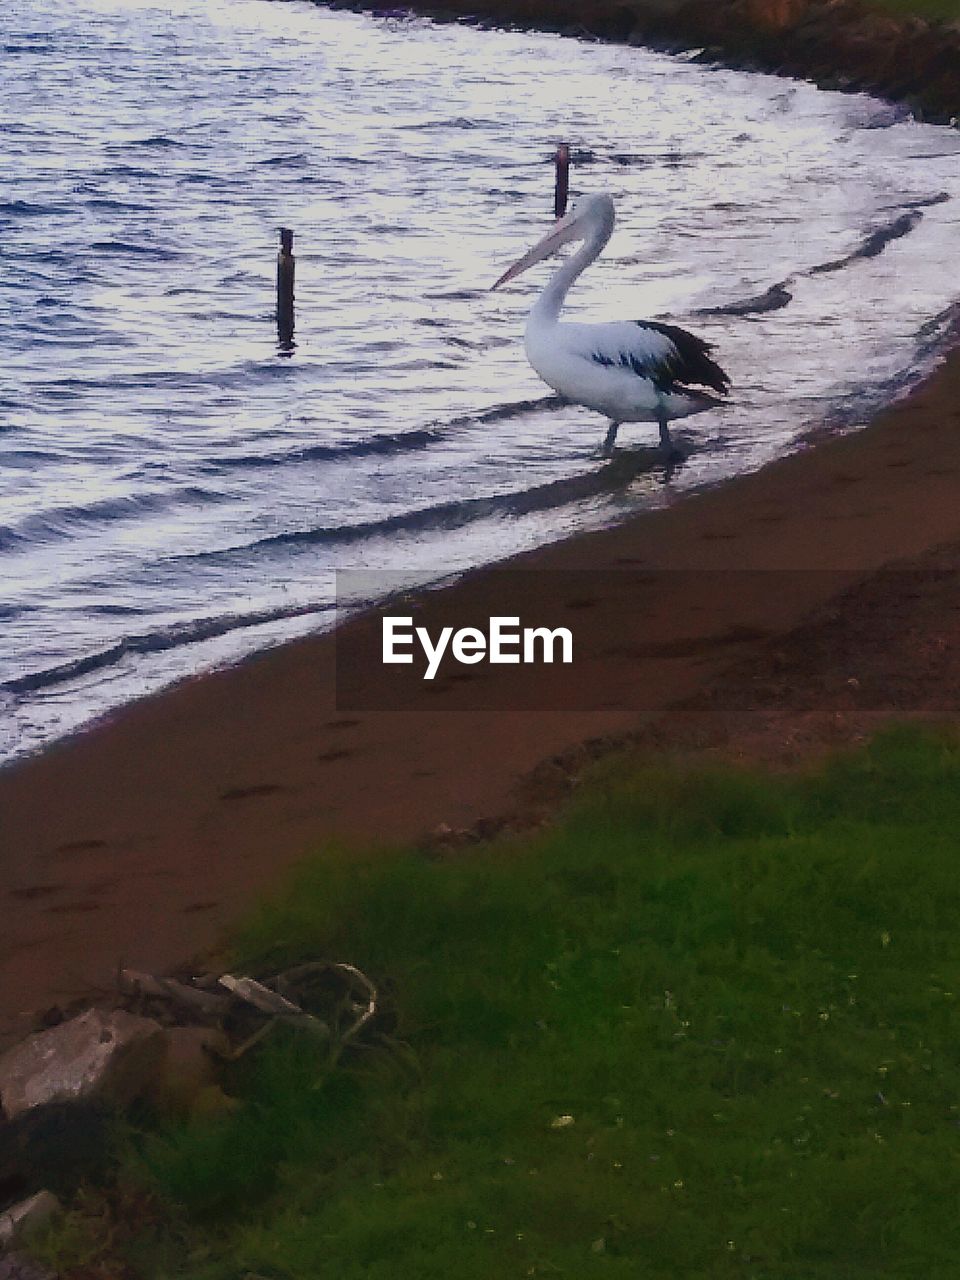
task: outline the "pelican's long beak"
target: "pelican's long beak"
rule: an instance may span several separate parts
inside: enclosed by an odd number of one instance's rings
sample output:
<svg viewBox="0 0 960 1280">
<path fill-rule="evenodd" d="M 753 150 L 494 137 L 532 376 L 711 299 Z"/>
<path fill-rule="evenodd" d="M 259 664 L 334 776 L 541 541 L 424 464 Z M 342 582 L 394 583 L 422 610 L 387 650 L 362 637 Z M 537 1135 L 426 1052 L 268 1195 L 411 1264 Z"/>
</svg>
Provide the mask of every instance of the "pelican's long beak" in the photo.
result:
<svg viewBox="0 0 960 1280">
<path fill-rule="evenodd" d="M 509 268 L 491 287 L 492 291 L 512 280 L 532 266 L 559 251 L 562 246 L 578 236 L 578 226 L 572 212 L 559 219 L 549 233 Z"/>
</svg>

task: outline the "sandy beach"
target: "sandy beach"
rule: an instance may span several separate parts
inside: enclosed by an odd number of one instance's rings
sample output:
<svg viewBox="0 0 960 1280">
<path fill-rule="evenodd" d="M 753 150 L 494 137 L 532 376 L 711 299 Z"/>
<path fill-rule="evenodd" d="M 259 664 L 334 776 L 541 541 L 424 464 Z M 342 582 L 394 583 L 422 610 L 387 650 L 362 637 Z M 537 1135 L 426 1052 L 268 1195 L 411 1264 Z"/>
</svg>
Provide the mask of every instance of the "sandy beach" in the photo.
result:
<svg viewBox="0 0 960 1280">
<path fill-rule="evenodd" d="M 329 634 L 299 640 L 232 668 L 185 682 L 0 773 L 0 1013 L 7 1019 L 110 982 L 117 963 L 161 971 L 214 944 L 222 929 L 301 858 L 331 842 L 391 844 L 421 838 L 442 823 L 456 829 L 508 813 L 529 799 L 532 771 L 587 739 L 634 733 L 709 690 L 718 715 L 742 714 L 755 672 L 764 673 L 767 704 L 791 705 L 792 672 L 811 676 L 856 625 L 878 639 L 860 650 L 868 670 L 852 671 L 841 701 L 866 688 L 873 709 L 946 711 L 956 699 L 957 683 L 945 675 L 956 650 L 958 609 L 953 544 L 960 544 L 960 357 L 955 353 L 925 385 L 858 434 L 826 440 L 751 475 L 604 532 L 582 536 L 475 574 L 417 602 L 419 625 L 464 624 L 493 612 L 572 628 L 577 654 L 574 668 L 476 668 L 474 678 L 402 679 L 380 663 L 380 616 L 364 616 Z M 901 641 L 928 678 L 915 709 L 909 683 L 884 702 L 883 656 Z M 909 566 L 907 575 L 878 572 L 897 565 Z"/>
</svg>

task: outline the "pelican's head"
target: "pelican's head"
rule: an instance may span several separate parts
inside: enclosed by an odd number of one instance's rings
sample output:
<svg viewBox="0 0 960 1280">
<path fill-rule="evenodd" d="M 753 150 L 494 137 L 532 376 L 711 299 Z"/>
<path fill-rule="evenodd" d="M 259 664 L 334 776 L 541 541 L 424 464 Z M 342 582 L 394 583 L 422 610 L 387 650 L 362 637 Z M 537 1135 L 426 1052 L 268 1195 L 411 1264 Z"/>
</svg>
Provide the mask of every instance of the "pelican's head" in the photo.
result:
<svg viewBox="0 0 960 1280">
<path fill-rule="evenodd" d="M 535 264 L 555 254 L 566 244 L 576 240 L 595 239 L 602 245 L 606 243 L 613 229 L 615 218 L 614 202 L 607 193 L 582 196 L 566 215 L 557 220 L 550 232 L 505 272 L 491 288 L 494 290 L 507 283 Z"/>
</svg>

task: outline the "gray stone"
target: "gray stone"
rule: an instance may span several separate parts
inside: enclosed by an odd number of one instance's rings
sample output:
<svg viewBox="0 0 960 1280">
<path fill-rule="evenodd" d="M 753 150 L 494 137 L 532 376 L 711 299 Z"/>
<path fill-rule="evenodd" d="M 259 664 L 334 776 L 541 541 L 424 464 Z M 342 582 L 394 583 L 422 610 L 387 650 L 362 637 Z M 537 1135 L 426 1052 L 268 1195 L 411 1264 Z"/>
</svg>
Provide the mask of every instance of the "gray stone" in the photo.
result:
<svg viewBox="0 0 960 1280">
<path fill-rule="evenodd" d="M 31 1036 L 7 1052 L 0 1060 L 0 1101 L 9 1120 L 30 1109 L 56 1102 L 106 1100 L 123 1106 L 148 1090 L 164 1056 L 163 1028 L 153 1020 L 118 1011 L 90 1010 L 72 1019 Z"/>
<path fill-rule="evenodd" d="M 31 1235 L 54 1220 L 62 1211 L 60 1202 L 51 1192 L 44 1190 L 0 1212 L 0 1249 L 7 1249 L 21 1244 Z"/>
</svg>

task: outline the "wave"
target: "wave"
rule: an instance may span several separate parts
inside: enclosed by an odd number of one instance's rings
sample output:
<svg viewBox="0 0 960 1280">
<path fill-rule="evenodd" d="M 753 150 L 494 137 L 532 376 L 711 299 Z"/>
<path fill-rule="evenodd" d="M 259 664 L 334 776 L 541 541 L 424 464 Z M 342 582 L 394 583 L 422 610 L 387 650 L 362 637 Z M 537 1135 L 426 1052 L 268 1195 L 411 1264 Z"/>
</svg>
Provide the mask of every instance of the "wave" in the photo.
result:
<svg viewBox="0 0 960 1280">
<path fill-rule="evenodd" d="M 122 496 L 85 504 L 56 507 L 31 515 L 17 525 L 0 525 L 0 553 L 16 551 L 39 544 L 66 540 L 87 529 L 116 521 L 167 511 L 176 506 L 198 506 L 226 500 L 218 491 L 197 486 L 189 486 L 172 492 Z"/>
<path fill-rule="evenodd" d="M 653 151 L 645 153 L 617 152 L 609 152 L 606 157 L 609 163 L 622 167 L 658 165 L 667 168 L 679 168 L 689 166 L 705 159 L 705 152 L 671 150 L 662 152 Z"/>
<path fill-rule="evenodd" d="M 237 468 L 281 467 L 316 461 L 336 461 L 367 456 L 386 456 L 420 450 L 445 441 L 452 432 L 463 428 L 507 420 L 528 412 L 557 407 L 565 403 L 559 396 L 550 396 L 496 405 L 476 413 L 453 418 L 444 424 L 435 424 L 403 431 L 378 433 L 356 440 L 335 444 L 306 445 L 295 449 L 270 453 L 226 456 L 205 460 L 200 467 L 207 474 L 223 474 Z"/>
<path fill-rule="evenodd" d="M 916 336 L 917 351 L 922 359 L 939 354 L 949 346 L 953 345 L 960 336 L 960 300 L 950 304 L 922 325 Z"/>
<path fill-rule="evenodd" d="M 0 473 L 5 468 L 32 469 L 39 464 L 62 461 L 63 454 L 57 451 L 34 448 L 10 449 L 0 452 Z M 14 409 L 22 406 L 13 405 Z M 5 428 L 0 424 L 0 431 Z"/>
<path fill-rule="evenodd" d="M 188 145 L 177 139 L 162 135 L 153 135 L 146 138 L 126 144 L 135 147 L 143 147 L 167 149 L 183 149 Z"/>
<path fill-rule="evenodd" d="M 213 551 L 199 552 L 173 558 L 182 561 L 220 562 L 262 551 L 303 546 L 344 546 L 392 534 L 414 535 L 427 532 L 453 531 L 478 520 L 501 516 L 520 517 L 615 493 L 628 485 L 638 476 L 663 465 L 662 453 L 654 449 L 640 449 L 623 452 L 596 470 L 525 489 L 441 503 L 355 524 L 323 526 L 271 535 L 248 543 Z"/>
<path fill-rule="evenodd" d="M 247 614 L 195 619 L 146 632 L 123 637 L 115 643 L 101 650 L 61 664 L 0 682 L 0 691 L 12 694 L 22 694 L 40 691 L 115 665 L 130 655 L 149 655 L 221 637 L 232 632 L 286 620 L 333 612 L 336 607 L 334 603 L 322 603 L 264 609 Z"/>
<path fill-rule="evenodd" d="M 94 196 L 86 200 L 86 208 L 111 212 L 142 212 L 144 208 L 143 204 L 117 199 L 98 196 Z"/>
<path fill-rule="evenodd" d="M 394 433 L 380 433 L 360 440 L 339 445 L 310 445 L 282 452 L 228 456 L 202 462 L 201 469 L 206 472 L 220 474 L 243 468 L 277 467 L 295 465 L 308 462 L 393 454 L 425 448 L 441 439 L 444 433 L 441 429 L 427 427 Z"/>
<path fill-rule="evenodd" d="M 904 208 L 911 209 L 924 209 L 934 207 L 949 202 L 952 198 L 948 192 L 943 191 L 924 197 L 919 197 L 905 203 Z M 958 153 L 950 153 L 953 155 Z"/>
<path fill-rule="evenodd" d="M 30 613 L 36 612 L 37 606 L 25 604 L 15 605 L 10 604 L 8 605 L 0 604 L 0 622 L 5 623 L 11 622 Z"/>
<path fill-rule="evenodd" d="M 90 249 L 99 253 L 124 254 L 135 256 L 147 256 L 165 260 L 170 260 L 183 256 L 178 251 L 154 245 L 115 240 L 106 240 L 92 243 Z"/>
<path fill-rule="evenodd" d="M 462 116 L 444 119 L 433 119 L 397 125 L 396 127 L 399 131 L 410 132 L 425 132 L 442 131 L 447 129 L 472 131 L 491 127 L 493 122 L 486 120 L 477 120 Z"/>
<path fill-rule="evenodd" d="M 960 336 L 960 300 L 950 304 L 923 324 L 914 334 L 911 358 L 893 373 L 877 381 L 864 381 L 852 387 L 841 402 L 826 416 L 821 424 L 806 434 L 808 439 L 815 440 L 823 433 L 831 433 L 864 424 L 872 415 L 916 389 L 933 370 L 946 352 L 955 346 Z"/>
<path fill-rule="evenodd" d="M 136 165 L 124 163 L 118 163 L 113 165 L 106 166 L 98 170 L 97 177 L 101 180 L 107 177 L 131 178 L 140 180 L 145 179 L 149 180 L 157 178 L 158 174 L 155 170 Z"/>
<path fill-rule="evenodd" d="M 279 155 L 255 162 L 255 167 L 304 166 L 310 163 L 310 158 L 305 152 L 298 152 Z"/>
<path fill-rule="evenodd" d="M 378 434 L 340 444 L 318 444 L 281 452 L 210 458 L 201 461 L 195 469 L 203 474 L 221 476 L 239 469 L 289 466 L 318 461 L 335 461 L 374 456 L 388 456 L 423 449 L 442 442 L 454 431 L 505 421 L 526 413 L 553 408 L 564 403 L 559 396 L 543 397 L 494 405 L 477 413 L 462 415 L 440 424 L 398 432 Z M 183 506 L 198 507 L 231 500 L 228 495 L 208 486 L 190 485 L 175 490 L 118 496 L 89 503 L 60 506 L 34 513 L 17 524 L 0 525 L 0 554 L 20 552 L 41 544 L 48 544 L 66 540 L 111 523 L 159 514 Z M 58 460 L 60 455 L 43 450 L 24 449 L 0 453 L 0 466 L 21 467 Z M 363 524 L 339 529 L 339 540 L 347 543 L 365 535 L 361 532 L 351 536 L 350 529 L 363 530 Z M 336 531 L 330 531 L 330 540 L 337 541 Z M 378 522 L 369 522 L 374 534 Z"/>
<path fill-rule="evenodd" d="M 807 274 L 816 275 L 840 271 L 859 261 L 879 256 L 889 244 L 910 234 L 920 223 L 924 215 L 921 207 L 913 207 L 890 222 L 874 229 L 867 233 L 856 250 L 843 257 L 811 268 Z"/>
<path fill-rule="evenodd" d="M 787 280 L 773 285 L 761 294 L 720 306 L 701 309 L 695 313 L 700 316 L 745 316 L 768 313 L 787 307 L 793 299 L 793 295 L 786 286 L 791 281 Z"/>
<path fill-rule="evenodd" d="M 232 367 L 196 371 L 175 369 L 146 369 L 136 372 L 116 372 L 103 377 L 89 377 L 69 376 L 46 380 L 41 387 L 42 393 L 77 393 L 87 391 L 115 393 L 121 391 L 141 392 L 145 389 L 165 389 L 187 391 L 197 388 L 211 387 L 218 391 L 238 388 L 247 392 L 252 384 L 282 381 L 316 376 L 316 371 L 305 365 L 300 366 L 274 359 L 248 360 Z"/>
<path fill-rule="evenodd" d="M 0 201 L 0 216 L 39 216 L 56 215 L 68 211 L 68 207 L 63 205 L 35 203 L 20 199 L 16 199 L 8 201 Z"/>
<path fill-rule="evenodd" d="M 761 294 L 718 306 L 701 309 L 694 313 L 699 316 L 745 316 L 768 313 L 787 307 L 794 298 L 789 287 L 796 278 L 817 276 L 843 270 L 859 261 L 879 256 L 890 243 L 911 233 L 921 222 L 925 209 L 941 204 L 952 199 L 947 192 L 940 192 L 927 197 L 920 197 L 903 205 L 894 219 L 866 232 L 857 248 L 849 254 L 794 274 L 771 286 Z"/>
</svg>

